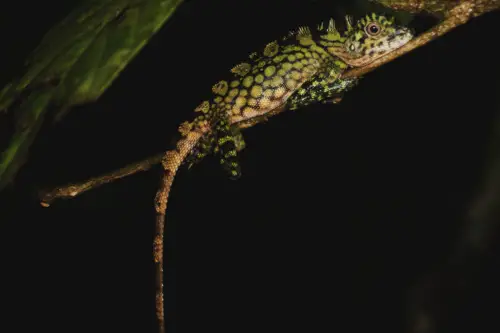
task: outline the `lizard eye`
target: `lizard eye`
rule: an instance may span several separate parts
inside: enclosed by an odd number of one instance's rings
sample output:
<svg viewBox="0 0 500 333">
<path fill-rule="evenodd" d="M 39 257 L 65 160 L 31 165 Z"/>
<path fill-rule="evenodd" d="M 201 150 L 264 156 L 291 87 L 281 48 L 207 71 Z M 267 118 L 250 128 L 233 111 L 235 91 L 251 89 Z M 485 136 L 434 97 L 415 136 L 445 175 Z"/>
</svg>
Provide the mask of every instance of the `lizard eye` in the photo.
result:
<svg viewBox="0 0 500 333">
<path fill-rule="evenodd" d="M 374 36 L 378 35 L 381 31 L 380 27 L 377 23 L 373 22 L 372 22 L 365 27 L 365 31 L 368 35 L 373 36 Z"/>
</svg>

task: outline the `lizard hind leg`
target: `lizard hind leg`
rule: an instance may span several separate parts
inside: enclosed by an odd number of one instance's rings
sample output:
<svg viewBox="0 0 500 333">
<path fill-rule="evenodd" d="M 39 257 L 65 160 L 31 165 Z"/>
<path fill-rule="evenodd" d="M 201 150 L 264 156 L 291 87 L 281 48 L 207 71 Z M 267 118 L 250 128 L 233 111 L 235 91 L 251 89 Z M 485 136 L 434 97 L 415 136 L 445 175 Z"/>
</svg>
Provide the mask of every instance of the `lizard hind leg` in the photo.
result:
<svg viewBox="0 0 500 333">
<path fill-rule="evenodd" d="M 236 151 L 239 152 L 243 150 L 246 146 L 243 136 L 240 130 L 236 128 L 234 129 L 233 130 L 233 137 L 235 144 Z"/>
<path fill-rule="evenodd" d="M 214 151 L 215 141 L 215 137 L 210 134 L 206 134 L 193 149 L 191 153 L 187 156 L 185 161 L 188 166 L 188 169 L 201 162 L 202 159 Z"/>
<path fill-rule="evenodd" d="M 237 158 L 237 151 L 242 149 L 239 136 L 235 137 L 228 122 L 224 120 L 217 123 L 216 128 L 217 137 L 216 142 L 216 147 L 215 151 L 220 155 L 220 163 L 229 175 L 230 179 L 235 180 L 241 177 L 241 170 L 240 165 Z"/>
</svg>

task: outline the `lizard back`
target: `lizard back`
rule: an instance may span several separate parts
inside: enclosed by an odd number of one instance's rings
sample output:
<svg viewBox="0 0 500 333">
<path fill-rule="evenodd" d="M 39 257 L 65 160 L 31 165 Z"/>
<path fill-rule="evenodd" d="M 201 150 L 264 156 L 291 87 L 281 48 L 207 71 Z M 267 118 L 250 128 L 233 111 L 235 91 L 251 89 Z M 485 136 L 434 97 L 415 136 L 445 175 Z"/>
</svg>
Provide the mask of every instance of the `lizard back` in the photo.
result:
<svg viewBox="0 0 500 333">
<path fill-rule="evenodd" d="M 327 25 L 321 24 L 312 31 L 307 27 L 301 27 L 281 39 L 268 43 L 261 52 L 251 54 L 248 60 L 233 67 L 228 79 L 219 81 L 212 88 L 212 98 L 201 103 L 195 110 L 195 117 L 193 121 L 187 121 L 179 127 L 180 135 L 185 136 L 191 131 L 204 132 L 185 160 L 191 165 L 198 162 L 211 152 L 221 154 L 220 162 L 234 179 L 240 176 L 239 166 L 236 160 L 237 152 L 245 146 L 240 130 L 254 125 L 286 109 L 296 109 L 312 103 L 333 99 L 334 94 L 348 90 L 357 80 L 339 80 L 341 74 L 350 67 L 364 66 L 389 52 L 398 48 L 411 40 L 412 34 L 409 29 L 395 25 L 393 20 L 373 13 L 362 18 L 354 24 L 349 16 L 346 20 L 346 29 L 342 34 L 337 30 L 333 18 Z"/>
</svg>

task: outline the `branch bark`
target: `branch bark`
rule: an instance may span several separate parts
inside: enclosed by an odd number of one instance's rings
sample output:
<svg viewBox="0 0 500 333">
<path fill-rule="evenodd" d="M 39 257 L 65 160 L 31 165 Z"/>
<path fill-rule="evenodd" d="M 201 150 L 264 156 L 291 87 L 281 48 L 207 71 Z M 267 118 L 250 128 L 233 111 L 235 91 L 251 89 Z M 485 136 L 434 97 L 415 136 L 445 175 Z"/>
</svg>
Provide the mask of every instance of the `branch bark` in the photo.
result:
<svg viewBox="0 0 500 333">
<path fill-rule="evenodd" d="M 500 8 L 500 0 L 484 0 L 450 1 L 445 6 L 437 7 L 425 7 L 425 4 L 446 4 L 446 1 L 428 0 L 411 0 L 407 1 L 395 0 L 379 0 L 379 2 L 395 9 L 414 11 L 425 10 L 438 12 L 443 11 L 445 19 L 429 31 L 419 36 L 401 48 L 389 54 L 362 68 L 352 69 L 343 74 L 343 78 L 360 77 L 385 64 L 443 35 L 456 27 L 466 23 L 472 18 L 493 10 Z M 57 198 L 73 198 L 89 190 L 139 172 L 149 170 L 152 166 L 161 162 L 163 156 L 169 156 L 162 153 L 112 172 L 88 180 L 81 183 L 67 185 L 40 193 L 41 206 L 47 207 Z M 157 288 L 156 304 L 158 317 L 160 325 L 160 332 L 164 332 L 163 295 L 162 291 L 163 283 L 163 242 L 165 211 L 168 195 L 174 175 L 169 173 L 169 169 L 164 166 L 165 173 L 162 179 L 161 186 L 157 194 L 156 209 L 157 213 L 154 249 L 154 257 L 157 268 L 156 280 Z M 421 312 L 422 308 L 417 308 L 414 313 L 415 322 L 412 331 L 417 332 L 429 332 L 428 327 L 421 328 L 422 322 L 417 315 L 426 314 Z M 164 164 L 170 162 L 163 160 Z M 424 315 L 425 320 L 429 319 Z"/>
<path fill-rule="evenodd" d="M 443 35 L 455 28 L 467 22 L 472 18 L 493 10 L 500 8 L 500 0 L 470 0 L 466 1 L 451 1 L 459 4 L 445 12 L 446 19 L 427 32 L 419 36 L 401 48 L 385 56 L 378 59 L 365 67 L 352 69 L 343 74 L 342 78 L 349 78 L 362 76 L 391 61 L 417 48 L 422 46 Z M 89 190 L 139 172 L 148 170 L 154 165 L 160 163 L 164 152 L 141 161 L 103 175 L 92 178 L 83 182 L 65 185 L 55 188 L 51 190 L 41 191 L 39 196 L 42 206 L 47 207 L 56 199 L 64 199 L 73 198 Z M 399 9 L 412 11 L 428 9 L 433 7 L 425 7 L 425 4 L 439 2 L 434 0 L 429 1 L 417 0 L 401 1 L 403 0 L 379 0 L 379 2 L 394 9 Z"/>
<path fill-rule="evenodd" d="M 49 207 L 52 202 L 56 199 L 64 199 L 73 198 L 92 189 L 96 188 L 100 186 L 134 174 L 142 171 L 146 171 L 155 165 L 160 163 L 165 153 L 160 153 L 162 154 L 155 155 L 139 162 L 131 164 L 119 169 L 87 180 L 80 183 L 74 183 L 52 189 L 48 191 L 39 191 L 40 204 L 44 207 Z"/>
<path fill-rule="evenodd" d="M 500 8 L 500 0 L 471 0 L 467 1 L 461 1 L 455 6 L 444 13 L 445 18 L 442 22 L 398 49 L 374 61 L 366 66 L 349 70 L 342 76 L 343 78 L 360 77 L 393 60 L 409 52 L 430 42 L 447 33 L 453 29 L 468 22 L 471 18 L 476 17 L 490 11 Z M 407 1 L 407 3 L 400 1 L 383 0 L 378 2 L 395 3 L 394 7 L 400 9 L 408 10 L 412 11 L 418 8 L 424 9 L 423 5 L 424 1 Z"/>
</svg>

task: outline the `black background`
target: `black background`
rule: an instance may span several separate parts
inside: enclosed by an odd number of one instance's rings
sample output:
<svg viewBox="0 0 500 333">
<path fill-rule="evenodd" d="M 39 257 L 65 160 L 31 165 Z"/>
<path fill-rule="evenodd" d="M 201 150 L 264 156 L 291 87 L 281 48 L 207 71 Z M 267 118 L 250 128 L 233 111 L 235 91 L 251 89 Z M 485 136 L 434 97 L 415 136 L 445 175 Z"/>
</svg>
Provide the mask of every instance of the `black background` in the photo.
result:
<svg viewBox="0 0 500 333">
<path fill-rule="evenodd" d="M 439 269 L 447 259 L 464 223 L 463 219 L 487 167 L 487 150 L 499 111 L 500 65 L 497 51 L 499 12 L 477 18 L 447 35 L 371 73 L 338 105 L 317 105 L 284 114 L 244 132 L 247 146 L 240 156 L 243 178 L 231 182 L 212 157 L 190 171 L 182 169 L 174 183 L 167 213 L 166 300 L 169 331 L 195 332 L 190 325 L 199 325 L 209 332 L 279 332 L 293 330 L 308 332 L 381 330 L 388 332 L 404 332 L 408 289 L 427 273 Z M 316 23 L 355 9 L 348 1 L 189 1 L 184 3 L 96 104 L 76 108 L 60 124 L 44 126 L 13 188 L 4 191 L 0 198 L 0 299 L 2 304 L 0 327 L 1 332 L 154 332 L 154 271 L 151 245 L 154 229 L 153 199 L 160 175 L 159 167 L 100 188 L 72 200 L 55 202 L 49 209 L 39 206 L 35 191 L 98 175 L 165 150 L 177 127 L 208 94 L 220 76 L 250 53 L 299 25 Z M 69 3 L 45 2 L 20 2 L 0 13 L 2 33 L 2 83 L 6 83 L 38 39 L 72 7 Z M 497 332 L 498 293 L 493 289 L 498 282 L 498 246 L 492 247 L 465 292 L 453 299 L 449 317 L 442 331 Z M 412 25 L 418 28 L 427 27 L 431 19 L 417 16 Z"/>
</svg>

